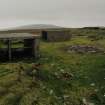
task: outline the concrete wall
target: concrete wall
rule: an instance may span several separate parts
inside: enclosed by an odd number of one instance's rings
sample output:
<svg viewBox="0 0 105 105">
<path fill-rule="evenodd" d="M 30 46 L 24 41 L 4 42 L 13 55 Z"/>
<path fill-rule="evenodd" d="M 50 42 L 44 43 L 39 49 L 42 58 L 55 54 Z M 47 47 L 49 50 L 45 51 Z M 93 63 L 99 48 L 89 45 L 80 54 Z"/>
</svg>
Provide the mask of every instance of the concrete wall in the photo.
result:
<svg viewBox="0 0 105 105">
<path fill-rule="evenodd" d="M 25 50 L 24 48 L 24 53 L 26 53 L 33 56 L 35 59 L 39 58 L 39 54 L 40 56 L 39 51 L 39 42 L 40 42 L 39 38 L 35 38 L 33 39 L 25 39 L 24 42 L 24 46 Z"/>
<path fill-rule="evenodd" d="M 38 35 L 40 36 L 41 34 L 41 32 L 36 32 L 38 31 L 34 32 L 36 31 L 32 32 L 30 32 L 31 34 Z"/>
<path fill-rule="evenodd" d="M 14 59 L 19 59 L 17 58 L 21 59 L 25 58 L 32 57 L 36 59 L 39 58 L 39 54 L 40 56 L 39 51 L 39 38 L 30 38 L 32 39 L 28 38 L 30 39 L 20 39 L 24 41 L 22 41 L 23 47 L 13 48 L 12 45 L 13 45 L 12 41 L 14 41 L 14 39 L 4 39 L 4 40 L 8 42 L 4 45 L 8 46 L 6 48 L 4 47 L 1 48 L 0 46 L 0 61 L 3 60 L 5 61 L 10 60 L 10 61 Z M 18 39 L 15 39 L 15 41 L 16 40 Z"/>
<path fill-rule="evenodd" d="M 48 41 L 52 41 L 50 42 L 57 41 L 63 41 L 70 40 L 71 36 L 69 32 L 70 31 L 67 31 L 63 30 L 65 31 L 61 30 L 53 30 L 51 31 L 43 31 L 42 34 L 42 38 Z"/>
</svg>

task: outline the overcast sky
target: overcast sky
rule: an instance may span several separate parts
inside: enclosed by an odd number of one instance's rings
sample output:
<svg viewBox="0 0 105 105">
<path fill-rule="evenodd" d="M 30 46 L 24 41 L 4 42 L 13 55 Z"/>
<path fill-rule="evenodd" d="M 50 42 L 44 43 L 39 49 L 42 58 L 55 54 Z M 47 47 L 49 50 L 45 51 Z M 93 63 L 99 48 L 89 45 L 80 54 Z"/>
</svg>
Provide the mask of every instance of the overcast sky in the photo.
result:
<svg viewBox="0 0 105 105">
<path fill-rule="evenodd" d="M 53 24 L 63 26 L 72 27 L 91 26 L 105 26 L 105 0 L 0 0 L 0 28 L 18 26 L 18 25 L 31 24 Z"/>
</svg>

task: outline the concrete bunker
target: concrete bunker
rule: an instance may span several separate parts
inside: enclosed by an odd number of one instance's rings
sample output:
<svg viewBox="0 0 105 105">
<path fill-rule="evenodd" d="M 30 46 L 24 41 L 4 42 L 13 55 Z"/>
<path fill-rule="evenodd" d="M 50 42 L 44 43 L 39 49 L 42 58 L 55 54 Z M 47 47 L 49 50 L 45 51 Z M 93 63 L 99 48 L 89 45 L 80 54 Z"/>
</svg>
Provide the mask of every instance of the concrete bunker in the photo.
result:
<svg viewBox="0 0 105 105">
<path fill-rule="evenodd" d="M 59 41 L 63 41 L 70 40 L 71 36 L 69 32 L 70 31 L 64 30 L 45 30 L 43 31 L 42 32 L 42 39 L 50 42 Z"/>
<path fill-rule="evenodd" d="M 0 34 L 0 59 L 3 60 L 9 60 L 21 58 L 28 57 L 32 57 L 36 59 L 37 57 L 38 59 L 39 53 L 39 35 L 35 35 L 27 33 L 10 33 L 8 34 Z"/>
</svg>

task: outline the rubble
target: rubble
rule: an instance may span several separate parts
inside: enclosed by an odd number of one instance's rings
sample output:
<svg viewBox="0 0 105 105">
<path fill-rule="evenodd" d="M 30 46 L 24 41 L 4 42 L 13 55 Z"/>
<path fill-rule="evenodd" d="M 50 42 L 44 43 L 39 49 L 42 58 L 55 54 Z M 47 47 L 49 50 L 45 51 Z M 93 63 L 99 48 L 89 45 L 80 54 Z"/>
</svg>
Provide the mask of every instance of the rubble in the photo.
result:
<svg viewBox="0 0 105 105">
<path fill-rule="evenodd" d="M 73 74 L 66 72 L 64 72 L 61 74 L 62 76 L 61 75 L 62 79 L 66 80 L 71 79 L 72 81 Z"/>
<path fill-rule="evenodd" d="M 104 49 L 100 47 L 89 45 L 73 45 L 69 46 L 63 49 L 69 53 L 73 51 L 77 53 L 105 53 Z"/>
<path fill-rule="evenodd" d="M 66 72 L 63 70 L 64 71 L 60 71 L 60 73 L 55 72 L 54 75 L 57 77 L 55 78 L 66 80 L 72 80 L 72 79 L 74 75 L 72 73 Z"/>
</svg>

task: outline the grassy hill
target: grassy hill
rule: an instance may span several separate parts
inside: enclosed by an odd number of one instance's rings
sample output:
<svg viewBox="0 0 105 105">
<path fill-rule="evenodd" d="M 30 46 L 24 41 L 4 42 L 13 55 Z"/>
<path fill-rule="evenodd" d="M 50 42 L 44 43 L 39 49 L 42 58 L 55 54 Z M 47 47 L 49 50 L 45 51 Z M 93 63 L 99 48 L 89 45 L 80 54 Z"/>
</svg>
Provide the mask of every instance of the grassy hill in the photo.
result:
<svg viewBox="0 0 105 105">
<path fill-rule="evenodd" d="M 0 105 L 85 105 L 86 102 L 91 104 L 88 105 L 105 105 L 105 54 L 103 51 L 102 53 L 98 52 L 98 53 L 87 52 L 81 53 L 74 50 L 73 51 L 65 50 L 68 46 L 75 46 L 79 45 L 90 46 L 94 46 L 100 48 L 102 48 L 104 52 L 105 51 L 105 40 L 104 33 L 102 38 L 92 40 L 88 35 L 91 34 L 91 29 L 85 38 L 83 32 L 84 31 L 78 30 L 79 32 L 72 30 L 73 31 L 71 32 L 76 34 L 70 41 L 49 43 L 41 41 L 40 49 L 41 57 L 40 59 L 36 61 L 32 60 L 25 60 L 17 62 L 9 63 L 1 63 L 0 66 Z M 37 62 L 41 63 L 39 75 L 39 77 L 36 76 L 35 81 L 33 81 L 33 76 L 28 74 L 32 72 L 31 70 L 33 63 L 37 63 Z M 19 74 L 20 69 L 20 65 L 25 69 L 21 71 L 21 77 Z M 69 74 L 70 75 L 65 78 L 65 73 Z M 77 34 L 83 34 L 83 36 L 78 36 Z M 95 37 L 97 37 L 97 33 L 95 31 Z M 84 32 L 87 33 L 86 29 Z M 20 77 L 20 81 L 18 80 Z"/>
</svg>

